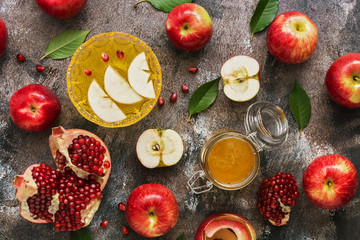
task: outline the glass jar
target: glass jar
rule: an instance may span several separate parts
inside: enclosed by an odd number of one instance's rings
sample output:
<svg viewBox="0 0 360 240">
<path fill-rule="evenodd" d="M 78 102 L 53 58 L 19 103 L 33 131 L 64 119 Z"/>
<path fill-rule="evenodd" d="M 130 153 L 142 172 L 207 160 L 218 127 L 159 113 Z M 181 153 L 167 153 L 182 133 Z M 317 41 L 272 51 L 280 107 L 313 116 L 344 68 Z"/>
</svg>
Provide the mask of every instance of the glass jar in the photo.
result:
<svg viewBox="0 0 360 240">
<path fill-rule="evenodd" d="M 197 194 L 203 193 L 209 191 L 214 185 L 225 190 L 236 190 L 244 187 L 251 183 L 256 176 L 260 165 L 260 161 L 259 152 L 263 150 L 270 150 L 275 149 L 282 145 L 286 140 L 288 135 L 288 123 L 284 113 L 279 107 L 271 103 L 262 101 L 254 103 L 248 107 L 245 121 L 246 136 L 235 130 L 221 130 L 211 135 L 205 142 L 200 151 L 200 163 L 202 170 L 198 171 L 189 179 L 188 184 L 193 191 Z"/>
</svg>

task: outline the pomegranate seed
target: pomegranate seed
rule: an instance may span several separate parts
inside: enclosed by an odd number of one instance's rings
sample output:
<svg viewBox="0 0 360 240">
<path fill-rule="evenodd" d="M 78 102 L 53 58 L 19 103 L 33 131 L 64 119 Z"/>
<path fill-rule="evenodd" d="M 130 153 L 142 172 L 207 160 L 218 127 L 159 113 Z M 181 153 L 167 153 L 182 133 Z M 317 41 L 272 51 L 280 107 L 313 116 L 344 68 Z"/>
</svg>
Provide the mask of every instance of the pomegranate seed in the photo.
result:
<svg viewBox="0 0 360 240">
<path fill-rule="evenodd" d="M 102 228 L 106 228 L 108 226 L 108 222 L 109 221 L 105 220 L 104 221 L 100 223 L 100 225 Z"/>
<path fill-rule="evenodd" d="M 109 161 L 105 161 L 103 164 L 103 165 L 105 168 L 109 168 L 110 166 L 110 162 Z"/>
<path fill-rule="evenodd" d="M 274 176 L 263 180 L 259 189 L 258 194 L 258 200 L 257 207 L 259 211 L 263 216 L 264 220 L 269 220 L 273 224 L 278 226 L 286 224 L 284 220 L 290 211 L 289 207 L 292 205 L 296 205 L 296 199 L 298 196 L 297 187 L 295 179 L 291 174 L 287 174 L 279 172 Z"/>
<path fill-rule="evenodd" d="M 176 102 L 177 100 L 177 93 L 174 92 L 174 94 L 173 92 L 170 98 L 171 103 L 172 102 Z"/>
<path fill-rule="evenodd" d="M 17 54 L 17 60 L 20 62 L 25 62 L 26 60 L 26 58 L 21 54 Z"/>
<path fill-rule="evenodd" d="M 91 76 L 92 75 L 92 71 L 88 69 L 84 69 L 83 71 L 86 75 Z"/>
<path fill-rule="evenodd" d="M 158 101 L 158 105 L 161 106 L 163 106 L 165 102 L 166 101 L 162 98 L 164 97 L 159 97 Z"/>
<path fill-rule="evenodd" d="M 190 71 L 188 72 L 194 73 L 194 74 L 198 72 L 198 68 L 196 67 L 192 67 L 188 69 Z"/>
<path fill-rule="evenodd" d="M 182 87 L 182 91 L 185 93 L 189 92 L 189 89 L 186 84 L 183 84 Z"/>
<path fill-rule="evenodd" d="M 119 49 L 116 53 L 119 59 L 123 59 L 124 57 L 124 52 L 120 50 Z"/>
<path fill-rule="evenodd" d="M 41 65 L 37 65 L 36 68 L 37 72 L 42 72 L 46 69 Z"/>
<path fill-rule="evenodd" d="M 104 62 L 108 62 L 109 61 L 109 57 L 106 53 L 102 53 L 101 58 Z"/>
<path fill-rule="evenodd" d="M 122 232 L 124 235 L 128 235 L 129 233 L 129 231 L 127 227 L 126 229 L 125 225 L 122 230 Z"/>
<path fill-rule="evenodd" d="M 122 203 L 119 203 L 118 205 L 118 209 L 121 211 L 125 211 L 126 210 L 126 206 Z"/>
</svg>

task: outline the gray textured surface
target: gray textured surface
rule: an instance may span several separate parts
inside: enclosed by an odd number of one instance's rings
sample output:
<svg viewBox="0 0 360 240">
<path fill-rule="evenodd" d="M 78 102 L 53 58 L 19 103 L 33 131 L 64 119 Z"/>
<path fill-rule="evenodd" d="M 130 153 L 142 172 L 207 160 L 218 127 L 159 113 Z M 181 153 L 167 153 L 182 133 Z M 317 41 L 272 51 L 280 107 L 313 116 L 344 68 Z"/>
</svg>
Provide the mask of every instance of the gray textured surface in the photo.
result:
<svg viewBox="0 0 360 240">
<path fill-rule="evenodd" d="M 156 10 L 145 2 L 135 9 L 131 6 L 134 1 L 122 0 L 89 0 L 84 10 L 73 19 L 64 21 L 56 20 L 44 14 L 37 6 L 34 0 L 0 0 L 0 15 L 9 29 L 9 46 L 0 61 L 1 96 L 0 101 L 0 239 L 68 239 L 68 233 L 54 233 L 51 225 L 34 224 L 22 219 L 18 213 L 18 202 L 14 197 L 15 189 L 11 183 L 17 173 L 23 172 L 28 165 L 43 161 L 54 166 L 47 143 L 50 130 L 39 133 L 28 133 L 17 128 L 10 119 L 8 108 L 8 102 L 12 94 L 21 87 L 33 83 L 40 83 L 52 89 L 58 96 L 62 105 L 62 112 L 56 124 L 69 128 L 81 128 L 92 131 L 104 140 L 111 152 L 113 168 L 101 205 L 89 227 L 95 239 L 143 239 L 133 232 L 124 238 L 120 230 L 126 223 L 124 213 L 117 210 L 117 203 L 126 201 L 128 195 L 136 186 L 146 183 L 160 183 L 168 187 L 175 193 L 180 209 L 179 221 L 173 230 L 159 239 L 176 239 L 183 231 L 187 239 L 192 239 L 200 222 L 211 213 L 225 211 L 238 213 L 248 219 L 253 225 L 259 239 L 277 239 L 295 240 L 310 239 L 360 239 L 360 190 L 347 206 L 335 211 L 322 210 L 312 205 L 304 195 L 301 184 L 298 204 L 292 211 L 290 223 L 284 227 L 276 228 L 263 221 L 256 208 L 256 191 L 262 179 L 281 171 L 293 172 L 299 184 L 306 166 L 316 157 L 331 153 L 342 154 L 351 159 L 360 173 L 360 111 L 341 108 L 328 97 L 323 83 L 327 68 L 338 57 L 349 52 L 359 52 L 360 12 L 360 0 L 335 0 L 323 1 L 299 0 L 281 1 L 279 13 L 294 10 L 304 12 L 315 22 L 319 30 L 318 48 L 308 62 L 297 65 L 288 65 L 273 61 L 266 48 L 265 41 L 265 31 L 256 35 L 250 45 L 249 22 L 257 0 L 198 0 L 194 1 L 206 8 L 213 20 L 214 32 L 212 39 L 205 49 L 191 53 L 176 49 L 167 39 L 165 29 L 166 14 Z M 163 84 L 162 95 L 167 101 L 163 108 L 155 107 L 149 115 L 138 123 L 127 128 L 111 129 L 102 128 L 84 119 L 70 102 L 66 88 L 65 73 L 70 59 L 56 61 L 45 59 L 40 62 L 48 69 L 43 73 L 37 73 L 34 68 L 43 54 L 49 40 L 57 34 L 68 29 L 92 29 L 89 37 L 102 32 L 117 31 L 127 32 L 145 41 L 153 50 L 160 62 L 163 74 Z M 244 132 L 243 120 L 246 108 L 256 100 L 265 100 L 277 104 L 283 108 L 288 118 L 291 130 L 287 143 L 279 150 L 261 153 L 261 167 L 257 178 L 247 187 L 241 190 L 229 192 L 217 189 L 209 193 L 197 196 L 189 192 L 186 183 L 188 179 L 196 170 L 200 169 L 198 155 L 201 144 L 208 134 L 221 128 L 232 128 Z M 221 90 L 217 100 L 208 110 L 194 117 L 190 124 L 186 122 L 188 101 L 192 92 L 201 84 L 218 76 L 222 65 L 228 58 L 240 54 L 250 55 L 258 59 L 261 66 L 261 89 L 256 98 L 246 103 L 236 103 L 227 99 Z M 173 128 L 180 133 L 185 143 L 185 153 L 181 161 L 174 167 L 151 170 L 145 169 L 136 158 L 135 145 L 137 138 L 146 128 Z M 310 95 L 313 106 L 311 121 L 299 141 L 297 126 L 289 110 L 288 96 L 296 77 Z M 168 100 L 172 91 L 179 92 L 178 102 L 171 104 Z M 20 65 L 16 59 L 16 53 L 23 53 L 29 59 Z M 182 83 L 187 83 L 191 93 L 183 95 L 180 91 Z M 187 68 L 199 66 L 199 72 L 195 75 L 188 73 Z M 109 220 L 108 229 L 101 229 L 98 224 L 105 219 Z"/>
</svg>

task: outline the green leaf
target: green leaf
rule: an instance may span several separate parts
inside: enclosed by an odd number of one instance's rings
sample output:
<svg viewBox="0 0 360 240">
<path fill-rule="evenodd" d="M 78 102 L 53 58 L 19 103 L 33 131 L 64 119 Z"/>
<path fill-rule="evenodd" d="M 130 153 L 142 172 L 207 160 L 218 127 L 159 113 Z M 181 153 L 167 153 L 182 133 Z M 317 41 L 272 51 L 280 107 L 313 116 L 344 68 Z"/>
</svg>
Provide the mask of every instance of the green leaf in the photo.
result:
<svg viewBox="0 0 360 240">
<path fill-rule="evenodd" d="M 215 100 L 218 94 L 218 87 L 221 77 L 218 77 L 218 78 L 212 81 L 206 83 L 202 85 L 197 89 L 195 91 L 192 95 L 190 99 L 189 106 L 188 108 L 190 116 L 189 115 L 188 121 L 190 121 L 191 116 L 196 113 L 198 113 L 208 108 Z"/>
<path fill-rule="evenodd" d="M 71 231 L 70 234 L 70 240 L 93 240 L 93 238 L 90 233 L 86 228 L 82 228 L 82 229 L 75 231 Z"/>
<path fill-rule="evenodd" d="M 278 10 L 279 6 L 278 0 L 260 0 L 257 5 L 253 15 L 250 22 L 250 28 L 252 32 L 251 39 L 252 40 L 254 33 L 261 31 L 271 23 L 274 19 Z"/>
<path fill-rule="evenodd" d="M 181 4 L 186 3 L 190 3 L 193 1 L 191 0 L 141 0 L 133 5 L 135 7 L 140 3 L 144 2 L 148 2 L 152 4 L 153 6 L 159 10 L 166 12 L 171 12 L 172 9 Z"/>
<path fill-rule="evenodd" d="M 177 239 L 178 240 L 185 240 L 185 236 L 183 232 Z"/>
<path fill-rule="evenodd" d="M 90 30 L 86 31 L 78 30 L 68 30 L 57 35 L 51 40 L 46 49 L 45 54 L 41 59 L 45 58 L 46 57 L 52 59 L 63 59 L 72 56 L 77 49 L 84 41 Z"/>
<path fill-rule="evenodd" d="M 289 96 L 290 108 L 294 117 L 297 122 L 300 129 L 299 139 L 301 136 L 302 130 L 308 125 L 311 117 L 311 104 L 310 99 L 305 91 L 298 82 L 296 80 L 293 88 Z"/>
</svg>

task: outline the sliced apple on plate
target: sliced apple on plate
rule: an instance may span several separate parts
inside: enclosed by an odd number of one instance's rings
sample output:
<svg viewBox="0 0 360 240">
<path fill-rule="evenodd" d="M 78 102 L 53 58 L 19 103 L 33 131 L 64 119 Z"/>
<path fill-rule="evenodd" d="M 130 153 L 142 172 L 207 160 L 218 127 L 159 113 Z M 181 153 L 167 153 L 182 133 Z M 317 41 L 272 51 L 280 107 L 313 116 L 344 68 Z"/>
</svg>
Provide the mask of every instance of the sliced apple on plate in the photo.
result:
<svg viewBox="0 0 360 240">
<path fill-rule="evenodd" d="M 127 104 L 133 104 L 138 102 L 142 100 L 143 98 L 134 91 L 129 84 L 120 73 L 117 72 L 110 66 L 107 67 L 104 77 L 104 86 L 105 90 L 112 99 L 120 103 Z"/>
<path fill-rule="evenodd" d="M 122 120 L 126 118 L 126 116 L 110 97 L 106 94 L 95 80 L 94 79 L 90 86 L 88 92 L 88 101 L 90 106 L 96 115 L 103 120 L 107 122 L 114 122 Z"/>
<path fill-rule="evenodd" d="M 142 164 L 144 166 L 148 168 L 163 167 L 170 166 L 176 164 L 181 158 L 183 154 L 184 147 L 183 146 L 183 142 L 180 136 L 176 131 L 169 129 L 164 130 L 160 129 L 148 129 L 141 134 L 137 142 L 136 150 L 138 158 Z"/>
<path fill-rule="evenodd" d="M 258 62 L 253 58 L 248 56 L 240 55 L 231 58 L 225 62 L 221 69 L 221 76 L 223 80 L 224 90 L 225 95 L 229 98 L 234 101 L 242 102 L 247 101 L 255 97 L 259 90 L 260 89 L 259 74 L 260 67 Z"/>
<path fill-rule="evenodd" d="M 249 234 L 246 228 L 243 224 L 239 222 L 226 219 L 219 219 L 221 220 L 216 220 L 209 223 L 206 228 L 205 231 L 206 239 L 209 240 L 223 239 L 230 240 L 248 240 L 250 239 Z"/>
<path fill-rule="evenodd" d="M 144 97 L 153 99 L 156 98 L 154 89 L 153 82 L 152 80 L 149 80 L 150 75 L 149 68 L 144 51 L 136 56 L 130 64 L 129 68 L 128 69 L 128 79 L 131 86 L 138 94 Z"/>
</svg>

